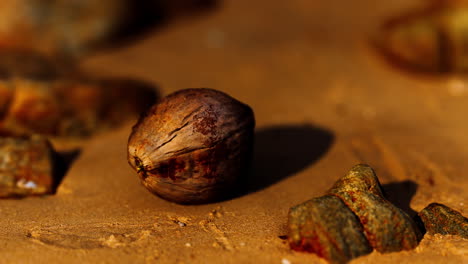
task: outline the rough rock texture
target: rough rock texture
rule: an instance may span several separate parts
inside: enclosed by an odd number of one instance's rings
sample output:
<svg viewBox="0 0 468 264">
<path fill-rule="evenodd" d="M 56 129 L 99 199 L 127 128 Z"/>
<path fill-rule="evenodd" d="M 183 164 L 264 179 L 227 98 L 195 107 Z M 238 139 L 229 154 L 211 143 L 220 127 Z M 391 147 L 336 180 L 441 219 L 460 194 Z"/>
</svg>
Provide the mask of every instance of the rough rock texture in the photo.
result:
<svg viewBox="0 0 468 264">
<path fill-rule="evenodd" d="M 88 78 L 78 73 L 73 76 L 72 71 L 65 70 L 53 62 L 33 53 L 15 52 L 5 53 L 0 53 L 0 131 L 20 135 L 36 133 L 53 136 L 66 137 L 74 136 L 78 137 L 89 136 L 97 131 L 116 126 L 130 119 L 135 118 L 157 100 L 156 91 L 148 85 L 140 82 L 122 79 L 100 79 Z"/>
<path fill-rule="evenodd" d="M 306 202 L 290 209 L 288 221 L 290 247 L 295 250 L 312 252 L 333 263 L 344 263 L 356 257 L 370 253 L 374 249 L 380 252 L 385 253 L 412 249 L 416 247 L 422 236 L 416 225 L 408 215 L 385 199 L 382 193 L 379 181 L 374 172 L 369 166 L 360 164 L 353 167 L 347 175 L 338 180 L 326 195 Z"/>
<path fill-rule="evenodd" d="M 54 152 L 48 141 L 43 137 L 35 135 L 29 138 L 0 137 L 0 198 L 23 197 L 23 196 L 48 194 L 53 192 L 54 176 Z"/>
<path fill-rule="evenodd" d="M 245 177 L 250 163 L 255 122 L 253 113 L 250 107 L 219 91 L 208 89 L 185 89 L 169 95 L 149 110 L 134 127 L 128 143 L 128 160 L 131 166 L 137 171 L 144 186 L 161 197 L 179 203 L 199 203 L 213 201 L 232 193 L 240 182 L 241 178 Z"/>
<path fill-rule="evenodd" d="M 468 240 L 468 219 L 458 212 L 442 204 L 436 203 L 431 203 L 421 211 L 420 210 L 419 215 L 425 227 L 427 233 L 431 235 L 437 234 L 450 235 L 457 235 L 462 237 Z"/>
<path fill-rule="evenodd" d="M 291 208 L 290 210 L 288 224 L 290 230 L 289 235 L 290 244 L 292 249 L 302 251 L 312 252 L 323 258 L 328 260 L 332 263 L 345 263 L 354 258 L 368 254 L 373 250 L 363 233 L 363 229 L 359 220 L 337 196 L 326 195 L 321 197 L 315 198 L 304 203 Z"/>
<path fill-rule="evenodd" d="M 422 236 L 416 225 L 410 217 L 404 212 L 385 199 L 382 192 L 379 181 L 371 167 L 361 164 L 353 167 L 347 175 L 338 180 L 327 194 L 335 195 L 344 201 L 344 202 L 359 219 L 363 226 L 366 237 L 373 248 L 380 252 L 385 253 L 412 249 L 416 247 Z"/>
</svg>

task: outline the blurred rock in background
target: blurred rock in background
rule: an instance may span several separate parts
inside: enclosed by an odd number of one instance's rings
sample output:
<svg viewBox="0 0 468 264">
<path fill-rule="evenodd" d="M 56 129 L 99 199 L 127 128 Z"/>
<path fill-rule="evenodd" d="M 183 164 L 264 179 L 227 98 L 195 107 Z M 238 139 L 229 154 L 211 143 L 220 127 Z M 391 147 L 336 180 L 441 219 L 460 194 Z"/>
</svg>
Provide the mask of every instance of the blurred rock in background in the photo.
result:
<svg viewBox="0 0 468 264">
<path fill-rule="evenodd" d="M 38 51 L 49 55 L 69 57 L 75 57 L 83 54 L 99 46 L 105 45 L 115 41 L 115 38 L 130 39 L 127 37 L 142 33 L 169 18 L 214 6 L 216 0 L 142 0 L 138 1 L 126 0 L 1 0 L 0 5 L 0 49 L 5 47 Z"/>
<path fill-rule="evenodd" d="M 382 31 L 377 41 L 377 45 L 383 53 L 390 61 L 407 70 L 430 74 L 453 73 L 468 73 L 468 0 L 435 0 L 430 2 L 425 8 L 412 10 L 406 13 L 392 18 L 383 25 Z"/>
</svg>

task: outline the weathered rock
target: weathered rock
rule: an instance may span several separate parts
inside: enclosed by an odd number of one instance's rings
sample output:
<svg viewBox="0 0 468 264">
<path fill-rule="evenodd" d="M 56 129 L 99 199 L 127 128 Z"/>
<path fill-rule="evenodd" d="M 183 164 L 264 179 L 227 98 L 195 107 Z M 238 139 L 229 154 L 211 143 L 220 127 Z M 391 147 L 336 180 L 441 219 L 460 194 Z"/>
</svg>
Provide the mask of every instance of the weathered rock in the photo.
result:
<svg viewBox="0 0 468 264">
<path fill-rule="evenodd" d="M 351 210 L 360 220 L 363 226 L 366 237 L 373 248 L 382 253 L 413 249 L 417 246 L 419 241 L 422 236 L 416 225 L 410 217 L 400 209 L 396 207 L 384 198 L 378 179 L 371 167 L 364 165 L 355 165 L 348 174 L 336 182 L 329 192 L 329 194 L 338 196 Z"/>
<path fill-rule="evenodd" d="M 442 204 L 436 203 L 432 203 L 426 207 L 418 214 L 422 221 L 428 234 L 458 235 L 464 238 L 468 239 L 468 219 L 458 212 Z"/>
<path fill-rule="evenodd" d="M 364 235 L 362 226 L 358 219 L 339 198 L 330 195 L 326 195 L 321 197 L 310 200 L 304 203 L 291 208 L 289 214 L 288 224 L 289 228 L 289 242 L 292 249 L 302 251 L 312 252 L 332 263 L 345 263 L 356 257 L 370 253 L 372 249 Z"/>
<path fill-rule="evenodd" d="M 429 5 L 424 8 L 411 11 L 407 13 L 392 19 L 383 26 L 382 31 L 378 38 L 377 43 L 380 49 L 390 60 L 407 69 L 428 73 L 439 73 L 468 72 L 468 49 L 465 41 L 468 36 L 468 1 L 451 0 L 449 1 L 429 1 Z"/>
<path fill-rule="evenodd" d="M 151 105 L 156 101 L 157 95 L 155 90 L 148 84 L 131 80 L 121 80 L 117 79 L 101 80 L 87 78 L 78 73 L 72 74 L 73 70 L 63 70 L 56 64 L 41 56 L 27 53 L 10 52 L 6 54 L 0 53 L 0 132 L 18 135 L 27 135 L 35 133 L 60 137 L 68 137 L 73 136 L 82 137 L 91 135 L 98 131 L 114 127 L 130 119 L 135 119 Z"/>
<path fill-rule="evenodd" d="M 325 196 L 313 199 L 290 209 L 288 222 L 290 247 L 295 250 L 313 252 L 333 263 L 344 263 L 356 257 L 367 254 L 374 249 L 383 253 L 414 249 L 417 245 L 422 236 L 419 229 L 409 216 L 384 198 L 379 182 L 373 170 L 368 165 L 358 165 L 353 167 L 347 175 L 338 180 Z"/>
<path fill-rule="evenodd" d="M 38 195 L 49 194 L 53 192 L 54 176 L 54 152 L 50 144 L 45 138 L 36 135 L 28 138 L 0 137 L 0 198 L 21 197 L 31 195 Z"/>
</svg>

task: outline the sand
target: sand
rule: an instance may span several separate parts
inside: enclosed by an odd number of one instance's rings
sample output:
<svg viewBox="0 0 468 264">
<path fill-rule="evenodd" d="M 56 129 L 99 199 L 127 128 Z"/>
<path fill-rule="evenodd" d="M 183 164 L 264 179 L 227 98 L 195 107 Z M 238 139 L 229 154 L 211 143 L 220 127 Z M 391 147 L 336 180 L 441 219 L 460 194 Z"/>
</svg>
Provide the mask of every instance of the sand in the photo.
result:
<svg viewBox="0 0 468 264">
<path fill-rule="evenodd" d="M 126 144 L 133 121 L 114 131 L 101 134 L 81 144 L 81 150 L 55 194 L 50 196 L 0 201 L 0 263 L 325 263 L 314 255 L 291 251 L 283 237 L 289 207 L 323 194 L 356 163 L 364 162 L 374 167 L 390 199 L 412 215 L 432 202 L 444 203 L 468 216 L 468 143 L 466 115 L 468 100 L 468 81 L 456 76 L 440 78 L 413 75 L 389 65 L 369 44 L 369 39 L 384 19 L 408 7 L 419 5 L 419 1 L 325 0 L 256 1 L 240 0 L 225 0 L 212 10 L 201 15 L 174 19 L 127 44 L 97 52 L 85 58 L 81 66 L 84 70 L 105 75 L 134 78 L 154 84 L 162 95 L 187 87 L 208 87 L 221 90 L 248 104 L 254 109 L 257 122 L 257 142 L 253 173 L 248 187 L 250 191 L 227 201 L 199 206 L 177 205 L 158 198 L 145 189 L 126 161 Z M 415 250 L 381 255 L 376 252 L 355 260 L 351 263 L 468 263 L 468 243 L 459 236 L 426 236 Z"/>
</svg>

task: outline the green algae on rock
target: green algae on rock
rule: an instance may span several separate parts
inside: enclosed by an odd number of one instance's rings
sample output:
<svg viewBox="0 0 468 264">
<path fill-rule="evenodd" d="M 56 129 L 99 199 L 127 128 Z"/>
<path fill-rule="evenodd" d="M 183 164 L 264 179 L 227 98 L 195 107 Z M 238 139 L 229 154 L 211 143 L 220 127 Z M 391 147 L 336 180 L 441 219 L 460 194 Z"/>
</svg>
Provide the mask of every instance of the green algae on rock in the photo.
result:
<svg viewBox="0 0 468 264">
<path fill-rule="evenodd" d="M 312 252 L 332 263 L 344 263 L 356 257 L 370 253 L 374 249 L 382 253 L 401 251 L 415 248 L 422 236 L 416 225 L 408 215 L 385 199 L 382 192 L 379 181 L 374 172 L 369 166 L 360 164 L 353 167 L 347 175 L 337 181 L 328 193 L 324 196 L 313 199 L 290 209 L 288 221 L 290 247 L 294 250 Z"/>
<path fill-rule="evenodd" d="M 457 235 L 462 237 L 468 240 L 468 219 L 458 212 L 442 204 L 436 203 L 431 203 L 421 211 L 418 214 L 422 221 L 425 227 L 427 233 L 432 235 L 436 234 L 451 235 Z"/>
<path fill-rule="evenodd" d="M 54 152 L 48 141 L 42 136 L 33 135 L 29 138 L 0 137 L 0 198 L 7 198 L 22 197 L 32 195 L 38 195 L 49 194 L 53 192 L 53 186 L 54 182 L 53 178 L 54 168 Z"/>
</svg>

